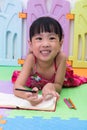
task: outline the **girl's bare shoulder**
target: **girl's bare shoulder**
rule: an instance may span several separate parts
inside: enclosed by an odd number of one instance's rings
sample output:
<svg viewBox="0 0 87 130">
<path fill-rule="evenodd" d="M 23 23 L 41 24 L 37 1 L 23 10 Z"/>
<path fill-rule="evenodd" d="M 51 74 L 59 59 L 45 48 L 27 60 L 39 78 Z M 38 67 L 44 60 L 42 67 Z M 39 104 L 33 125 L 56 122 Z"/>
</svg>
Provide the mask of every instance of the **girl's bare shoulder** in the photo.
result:
<svg viewBox="0 0 87 130">
<path fill-rule="evenodd" d="M 59 52 L 59 53 L 56 58 L 56 63 L 58 64 L 65 61 L 66 63 L 67 58 L 66 54 L 62 52 Z"/>
<path fill-rule="evenodd" d="M 27 54 L 27 55 L 25 59 L 26 60 L 31 60 L 29 59 L 34 60 L 34 55 L 31 53 Z"/>
<path fill-rule="evenodd" d="M 31 53 L 30 53 L 26 56 L 24 64 L 34 64 L 35 63 L 35 59 L 33 54 Z"/>
</svg>

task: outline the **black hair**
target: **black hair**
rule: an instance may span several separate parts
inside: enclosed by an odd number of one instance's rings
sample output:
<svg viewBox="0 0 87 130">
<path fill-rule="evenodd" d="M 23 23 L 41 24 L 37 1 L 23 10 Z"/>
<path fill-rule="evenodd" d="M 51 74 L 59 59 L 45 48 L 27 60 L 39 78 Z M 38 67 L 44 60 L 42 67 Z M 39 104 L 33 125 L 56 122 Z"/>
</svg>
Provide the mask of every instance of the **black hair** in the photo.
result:
<svg viewBox="0 0 87 130">
<path fill-rule="evenodd" d="M 30 36 L 30 41 L 31 41 L 33 36 L 36 34 L 40 34 L 42 32 L 50 32 L 48 33 L 53 32 L 57 34 L 58 34 L 60 42 L 63 36 L 63 30 L 59 22 L 56 20 L 50 17 L 41 17 L 37 19 L 32 23 L 32 24 L 30 28 L 30 34 L 29 32 Z"/>
</svg>

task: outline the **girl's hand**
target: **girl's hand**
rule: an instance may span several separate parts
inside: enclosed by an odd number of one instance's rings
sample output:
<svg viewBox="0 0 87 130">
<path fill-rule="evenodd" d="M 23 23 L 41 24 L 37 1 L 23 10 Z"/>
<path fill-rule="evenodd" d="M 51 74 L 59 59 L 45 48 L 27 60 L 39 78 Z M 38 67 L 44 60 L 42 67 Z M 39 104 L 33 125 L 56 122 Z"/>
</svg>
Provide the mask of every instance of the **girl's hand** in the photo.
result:
<svg viewBox="0 0 87 130">
<path fill-rule="evenodd" d="M 50 83 L 46 84 L 42 90 L 42 93 L 44 100 L 48 100 L 52 98 L 53 96 L 57 97 L 57 101 L 58 100 L 60 96 L 56 91 L 53 83 Z"/>
<path fill-rule="evenodd" d="M 27 95 L 27 99 L 33 106 L 37 105 L 43 101 L 43 100 L 42 96 L 41 98 L 38 98 L 38 90 L 35 86 L 32 90 L 35 90 L 37 92 L 35 93 L 31 93 L 31 95 Z"/>
</svg>

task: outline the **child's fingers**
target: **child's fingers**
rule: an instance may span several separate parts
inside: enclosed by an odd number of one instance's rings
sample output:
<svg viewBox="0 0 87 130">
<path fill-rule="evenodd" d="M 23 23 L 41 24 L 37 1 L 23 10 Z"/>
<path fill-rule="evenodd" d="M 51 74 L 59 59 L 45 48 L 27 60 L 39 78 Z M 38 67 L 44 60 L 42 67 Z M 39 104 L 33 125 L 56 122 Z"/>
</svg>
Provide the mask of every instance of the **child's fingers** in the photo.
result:
<svg viewBox="0 0 87 130">
<path fill-rule="evenodd" d="M 43 101 L 43 100 L 42 96 L 41 98 L 36 98 L 33 96 L 34 97 L 29 97 L 28 99 L 33 106 L 37 105 Z"/>
<path fill-rule="evenodd" d="M 60 97 L 59 92 L 58 94 L 57 91 L 55 96 L 57 97 L 57 101 Z"/>
<path fill-rule="evenodd" d="M 36 93 L 32 93 L 32 96 L 36 98 L 38 98 L 38 88 L 34 87 L 32 90 L 36 91 Z"/>
<path fill-rule="evenodd" d="M 58 99 L 57 100 L 61 97 L 60 96 L 57 92 L 53 91 L 52 94 L 54 96 Z"/>
<path fill-rule="evenodd" d="M 38 92 L 38 88 L 36 87 L 35 86 L 32 90 L 36 91 L 37 92 Z"/>
<path fill-rule="evenodd" d="M 49 93 L 48 93 L 42 97 L 44 97 L 44 100 L 48 100 L 54 97 L 58 98 L 56 99 L 58 100 L 60 96 L 57 92 L 53 91 Z"/>
<path fill-rule="evenodd" d="M 27 98 L 33 95 L 32 94 L 31 92 L 27 92 L 25 93 Z"/>
<path fill-rule="evenodd" d="M 49 100 L 54 97 L 53 96 L 52 94 L 47 94 L 44 98 L 44 100 Z"/>
</svg>

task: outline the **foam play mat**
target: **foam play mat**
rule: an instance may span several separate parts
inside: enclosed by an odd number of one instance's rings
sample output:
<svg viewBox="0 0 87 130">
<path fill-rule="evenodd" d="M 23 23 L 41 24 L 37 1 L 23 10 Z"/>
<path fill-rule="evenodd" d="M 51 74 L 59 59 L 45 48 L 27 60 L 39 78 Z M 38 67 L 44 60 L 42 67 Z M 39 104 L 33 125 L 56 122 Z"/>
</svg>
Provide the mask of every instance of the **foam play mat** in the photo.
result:
<svg viewBox="0 0 87 130">
<path fill-rule="evenodd" d="M 51 129 L 58 130 L 86 130 L 87 128 L 87 90 L 87 84 L 85 84 L 75 88 L 63 88 L 61 94 L 60 100 L 57 103 L 57 107 L 55 112 L 34 111 L 30 110 L 20 110 L 4 109 L 0 109 L 0 130 L 28 130 L 26 129 L 33 130 L 53 130 Z M 17 70 L 21 68 L 22 67 L 0 67 L 0 73 L 1 71 L 0 80 L 0 92 L 9 93 L 13 93 L 13 85 L 11 81 L 11 76 L 13 71 L 17 69 Z M 64 101 L 64 98 L 71 98 L 74 103 L 76 107 L 76 109 L 77 110 L 68 108 Z"/>
</svg>

